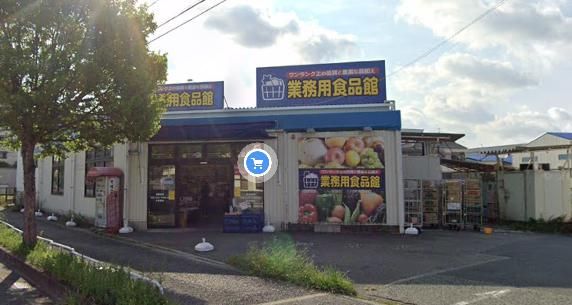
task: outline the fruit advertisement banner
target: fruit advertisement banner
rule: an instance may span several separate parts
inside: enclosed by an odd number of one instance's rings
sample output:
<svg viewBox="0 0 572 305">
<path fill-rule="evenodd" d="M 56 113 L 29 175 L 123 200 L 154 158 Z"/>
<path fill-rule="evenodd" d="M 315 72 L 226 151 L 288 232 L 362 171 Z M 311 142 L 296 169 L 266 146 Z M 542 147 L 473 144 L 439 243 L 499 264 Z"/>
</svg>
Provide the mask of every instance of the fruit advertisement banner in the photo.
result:
<svg viewBox="0 0 572 305">
<path fill-rule="evenodd" d="M 335 136 L 326 138 L 316 137 L 301 138 L 298 144 L 299 174 L 299 223 L 311 224 L 321 222 L 343 224 L 382 224 L 386 222 L 384 145 L 383 138 L 370 136 L 340 137 Z"/>
<path fill-rule="evenodd" d="M 367 61 L 365 62 L 356 62 L 294 66 L 270 67 L 257 68 L 257 107 L 278 107 L 324 105 L 382 103 L 386 102 L 385 61 Z"/>
</svg>

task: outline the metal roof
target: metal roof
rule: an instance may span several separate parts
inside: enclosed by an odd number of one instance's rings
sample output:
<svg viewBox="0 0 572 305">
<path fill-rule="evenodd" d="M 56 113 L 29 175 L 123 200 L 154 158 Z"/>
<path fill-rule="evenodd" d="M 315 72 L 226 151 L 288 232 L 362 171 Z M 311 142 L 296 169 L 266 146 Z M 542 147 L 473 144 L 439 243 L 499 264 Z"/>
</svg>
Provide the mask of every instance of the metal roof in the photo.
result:
<svg viewBox="0 0 572 305">
<path fill-rule="evenodd" d="M 408 129 L 409 130 L 402 130 L 402 140 L 415 140 L 420 141 L 427 140 L 425 141 L 446 142 L 454 142 L 464 137 L 466 134 L 450 133 L 430 132 L 426 132 Z"/>
<path fill-rule="evenodd" d="M 481 154 L 505 154 L 515 152 L 523 151 L 528 148 L 526 148 L 526 144 L 513 144 L 509 145 L 495 146 L 488 147 L 472 148 L 467 150 L 466 153 L 469 154 L 474 154 L 472 153 Z"/>
<path fill-rule="evenodd" d="M 547 132 L 547 134 L 562 138 L 568 140 L 572 140 L 572 132 Z"/>
</svg>

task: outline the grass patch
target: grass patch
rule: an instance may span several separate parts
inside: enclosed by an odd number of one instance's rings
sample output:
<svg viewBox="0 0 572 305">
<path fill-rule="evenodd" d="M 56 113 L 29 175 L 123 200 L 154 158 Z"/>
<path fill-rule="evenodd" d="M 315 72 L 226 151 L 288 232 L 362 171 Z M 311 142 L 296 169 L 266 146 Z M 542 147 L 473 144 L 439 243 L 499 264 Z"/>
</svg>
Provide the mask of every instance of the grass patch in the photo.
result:
<svg viewBox="0 0 572 305">
<path fill-rule="evenodd" d="M 551 218 L 547 220 L 542 219 L 530 219 L 526 222 L 512 222 L 506 223 L 510 228 L 514 230 L 535 232 L 544 233 L 561 233 L 568 234 L 572 233 L 572 222 L 567 222 L 564 217 L 557 217 L 555 218 Z"/>
<path fill-rule="evenodd" d="M 254 275 L 285 281 L 306 287 L 325 291 L 329 292 L 355 296 L 357 293 L 352 281 L 343 273 L 330 267 L 326 268 L 320 268 L 314 264 L 305 251 L 298 250 L 293 241 L 288 238 L 277 238 L 262 247 L 251 247 L 244 255 L 234 256 L 229 259 L 229 263 Z"/>
<path fill-rule="evenodd" d="M 45 243 L 40 241 L 33 249 L 27 249 L 23 246 L 21 236 L 6 226 L 0 224 L 0 245 L 15 254 L 25 258 L 27 262 L 47 272 L 69 287 L 72 293 L 66 302 L 70 304 L 107 305 L 167 305 L 172 303 L 162 295 L 158 289 L 144 282 L 131 279 L 128 272 L 121 268 L 101 268 L 84 262 L 75 256 L 52 249 Z"/>
</svg>

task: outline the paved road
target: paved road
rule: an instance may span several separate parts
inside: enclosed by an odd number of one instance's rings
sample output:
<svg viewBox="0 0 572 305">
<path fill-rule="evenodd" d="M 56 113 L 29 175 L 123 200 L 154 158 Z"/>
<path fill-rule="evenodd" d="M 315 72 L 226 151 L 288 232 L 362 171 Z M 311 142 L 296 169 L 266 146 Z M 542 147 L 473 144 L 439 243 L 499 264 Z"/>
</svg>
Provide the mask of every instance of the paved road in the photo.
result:
<svg viewBox="0 0 572 305">
<path fill-rule="evenodd" d="M 302 233 L 290 234 L 299 245 L 308 249 L 315 262 L 321 265 L 331 265 L 346 272 L 357 283 L 362 297 L 377 300 L 381 298 L 398 300 L 416 305 L 456 305 L 483 304 L 527 305 L 572 304 L 572 237 L 568 236 L 525 233 L 496 233 L 490 236 L 474 232 L 428 231 L 420 236 L 414 237 L 386 234 L 324 234 Z M 129 237 L 141 241 L 190 252 L 193 243 L 180 243 L 181 240 L 197 240 L 203 235 L 217 246 L 217 251 L 203 255 L 210 258 L 224 261 L 230 256 L 244 251 L 252 244 L 263 242 L 273 237 L 261 234 L 224 234 L 216 232 L 189 232 L 176 233 L 139 232 Z"/>
<path fill-rule="evenodd" d="M 450 266 L 442 266 L 388 283 L 364 285 L 360 286 L 362 293 L 372 298 L 381 297 L 395 299 L 415 304 L 432 305 L 450 304 L 455 305 L 551 305 L 572 304 L 572 282 L 569 277 L 572 272 L 572 239 L 568 236 L 533 234 L 500 234 L 494 240 L 490 240 L 490 246 L 483 246 L 476 243 L 472 249 L 477 255 L 471 258 L 464 251 L 451 255 Z M 475 241 L 478 237 L 468 235 L 467 240 Z M 463 262 L 458 263 L 458 258 L 468 258 Z M 463 243 L 451 243 L 451 248 Z"/>
<path fill-rule="evenodd" d="M 18 274 L 10 269 L 0 262 L 0 305 L 51 305 L 52 303 L 48 298 L 41 296 L 39 292 L 27 282 L 21 278 Z"/>
<path fill-rule="evenodd" d="M 40 220 L 38 224 L 42 235 L 54 240 L 71 246 L 80 252 L 97 259 L 131 267 L 161 280 L 169 295 L 180 304 L 217 304 L 232 305 L 236 304 L 297 305 L 335 304 L 348 305 L 371 304 L 357 299 L 350 299 L 340 296 L 325 294 L 291 285 L 244 275 L 224 264 L 200 261 L 188 254 L 179 254 L 135 245 L 125 242 L 99 236 L 81 229 L 71 229 L 55 224 Z M 14 225 L 20 227 L 23 218 L 17 213 L 6 213 L 7 220 Z M 180 243 L 188 242 L 181 239 Z"/>
<path fill-rule="evenodd" d="M 491 236 L 473 232 L 429 231 L 417 237 L 409 237 L 387 234 L 290 234 L 299 246 L 307 248 L 316 263 L 323 265 L 332 265 L 341 270 L 346 271 L 357 284 L 361 296 L 377 302 L 390 299 L 418 305 L 531 305 L 572 304 L 572 236 L 523 233 L 496 233 Z M 79 234 L 72 234 L 75 238 L 69 236 L 69 230 L 51 228 L 49 233 L 71 241 L 77 248 L 115 262 L 133 265 L 148 271 L 164 270 L 168 276 L 168 284 L 184 286 L 179 291 L 197 293 L 199 304 L 217 304 L 217 297 L 208 295 L 214 293 L 227 297 L 236 298 L 236 303 L 252 304 L 294 298 L 287 302 L 269 304 L 359 304 L 359 301 L 338 298 L 334 301 L 328 300 L 331 296 L 324 296 L 281 284 L 277 285 L 263 284 L 260 279 L 246 277 L 228 270 L 221 270 L 193 262 L 183 263 L 179 260 L 172 260 L 172 254 L 152 254 L 138 250 L 133 247 L 103 239 L 95 245 L 93 240 L 83 240 Z M 205 258 L 225 261 L 229 256 L 244 252 L 252 243 L 261 243 L 274 237 L 266 234 L 225 234 L 214 232 L 171 232 L 167 233 L 151 232 L 140 232 L 129 235 L 130 239 L 192 253 L 194 244 L 204 236 L 218 247 L 216 251 L 204 255 Z M 105 248 L 112 247 L 119 255 L 93 250 L 101 245 Z M 261 297 L 260 289 L 269 289 L 267 295 Z M 201 287 L 209 287 L 201 295 Z M 43 223 L 40 228 L 49 228 Z"/>
</svg>

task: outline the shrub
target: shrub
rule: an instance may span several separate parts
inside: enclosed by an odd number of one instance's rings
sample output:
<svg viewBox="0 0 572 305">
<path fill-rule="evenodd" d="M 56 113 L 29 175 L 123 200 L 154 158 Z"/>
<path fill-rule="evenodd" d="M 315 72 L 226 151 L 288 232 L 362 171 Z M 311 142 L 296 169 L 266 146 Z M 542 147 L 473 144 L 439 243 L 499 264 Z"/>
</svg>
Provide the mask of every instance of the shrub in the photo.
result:
<svg viewBox="0 0 572 305">
<path fill-rule="evenodd" d="M 68 286 L 72 293 L 67 300 L 68 304 L 125 305 L 164 305 L 171 304 L 156 288 L 144 282 L 131 279 L 128 272 L 124 269 L 118 267 L 104 268 L 87 263 L 72 255 L 52 249 L 45 243 L 40 241 L 33 249 L 27 249 L 23 247 L 21 236 L 0 223 L 0 246 L 26 259 L 29 263 L 47 272 Z"/>
<path fill-rule="evenodd" d="M 296 248 L 294 242 L 290 239 L 275 239 L 263 247 L 252 247 L 243 255 L 231 257 L 229 263 L 254 275 L 285 281 L 310 288 L 336 293 L 344 294 L 353 296 L 357 294 L 352 282 L 345 274 L 330 267 L 322 269 L 313 264 L 307 253 Z"/>
</svg>

